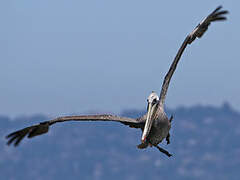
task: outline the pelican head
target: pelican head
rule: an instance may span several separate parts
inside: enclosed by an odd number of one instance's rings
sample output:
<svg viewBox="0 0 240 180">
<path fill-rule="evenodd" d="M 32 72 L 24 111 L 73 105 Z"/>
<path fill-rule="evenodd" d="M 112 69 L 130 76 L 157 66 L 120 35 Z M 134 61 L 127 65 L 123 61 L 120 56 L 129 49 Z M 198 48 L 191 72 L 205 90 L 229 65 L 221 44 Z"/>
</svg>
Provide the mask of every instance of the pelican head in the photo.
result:
<svg viewBox="0 0 240 180">
<path fill-rule="evenodd" d="M 149 96 L 147 100 L 148 101 L 147 112 L 147 118 L 145 124 L 145 125 L 142 136 L 142 142 L 145 142 L 146 138 L 148 135 L 150 131 L 152 125 L 153 119 L 154 121 L 153 117 L 156 111 L 156 109 L 159 99 L 158 94 L 157 96 L 156 92 L 152 91 L 152 92 Z"/>
<path fill-rule="evenodd" d="M 156 92 L 152 91 L 148 98 L 147 99 L 149 105 L 149 103 L 153 104 L 157 103 L 159 100 L 159 98 Z"/>
</svg>

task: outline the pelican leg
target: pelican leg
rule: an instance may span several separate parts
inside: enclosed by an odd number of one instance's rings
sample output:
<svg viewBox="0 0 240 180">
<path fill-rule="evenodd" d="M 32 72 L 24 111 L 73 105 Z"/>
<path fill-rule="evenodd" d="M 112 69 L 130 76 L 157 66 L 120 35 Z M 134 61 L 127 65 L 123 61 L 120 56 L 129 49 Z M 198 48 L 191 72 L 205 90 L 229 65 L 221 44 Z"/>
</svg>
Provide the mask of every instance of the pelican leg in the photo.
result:
<svg viewBox="0 0 240 180">
<path fill-rule="evenodd" d="M 163 153 L 169 157 L 171 157 L 173 155 L 171 154 L 166 150 L 158 146 L 154 146 L 157 148 L 158 148 L 159 151 Z"/>
<path fill-rule="evenodd" d="M 170 134 L 169 132 L 166 138 L 167 144 L 170 144 Z"/>
</svg>

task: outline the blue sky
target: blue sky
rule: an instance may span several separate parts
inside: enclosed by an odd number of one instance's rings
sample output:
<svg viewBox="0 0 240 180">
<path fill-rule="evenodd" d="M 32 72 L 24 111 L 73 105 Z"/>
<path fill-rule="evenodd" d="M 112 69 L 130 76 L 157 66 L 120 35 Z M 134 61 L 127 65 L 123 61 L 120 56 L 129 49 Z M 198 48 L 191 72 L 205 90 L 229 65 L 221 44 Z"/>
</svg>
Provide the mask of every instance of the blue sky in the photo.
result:
<svg viewBox="0 0 240 180">
<path fill-rule="evenodd" d="M 126 108 L 134 108 L 141 109 L 146 107 L 146 98 L 152 90 L 159 92 L 164 77 L 177 51 L 187 34 L 209 13 L 219 5 L 223 5 L 224 9 L 229 10 L 228 21 L 212 24 L 203 38 L 199 39 L 187 48 L 172 79 L 166 101 L 167 107 L 175 107 L 181 105 L 207 104 L 219 106 L 227 100 L 235 109 L 240 110 L 239 93 L 240 89 L 239 78 L 240 72 L 239 49 L 240 15 L 239 10 L 240 2 L 234 0 L 222 1 L 217 0 L 196 2 L 192 1 L 167 2 L 163 1 L 123 0 L 119 1 L 105 0 L 80 1 L 76 0 L 43 0 L 39 1 L 13 0 L 0 2 L 0 20 L 1 24 L 0 33 L 0 114 L 10 115 L 14 116 L 23 114 L 30 115 L 36 113 L 44 113 L 50 116 L 92 112 L 112 112 L 117 113 Z"/>
</svg>

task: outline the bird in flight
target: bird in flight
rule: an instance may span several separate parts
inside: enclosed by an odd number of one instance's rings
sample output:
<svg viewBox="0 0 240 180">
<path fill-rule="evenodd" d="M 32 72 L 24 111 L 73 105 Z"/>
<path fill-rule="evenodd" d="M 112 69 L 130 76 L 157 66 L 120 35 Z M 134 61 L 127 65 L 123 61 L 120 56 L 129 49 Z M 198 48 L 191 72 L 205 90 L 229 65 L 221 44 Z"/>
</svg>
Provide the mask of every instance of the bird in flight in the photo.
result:
<svg viewBox="0 0 240 180">
<path fill-rule="evenodd" d="M 22 139 L 26 136 L 30 138 L 47 133 L 49 129 L 49 127 L 57 123 L 71 121 L 108 121 L 119 122 L 132 128 L 138 128 L 142 130 L 141 144 L 137 146 L 140 150 L 149 147 L 156 147 L 161 152 L 165 154 L 170 157 L 171 155 L 168 151 L 162 148 L 157 144 L 161 143 L 165 138 L 168 145 L 170 142 L 170 132 L 171 124 L 173 117 L 168 118 L 164 110 L 164 105 L 166 96 L 170 81 L 180 59 L 182 54 L 186 47 L 190 44 L 197 38 L 201 38 L 202 36 L 207 30 L 211 22 L 217 21 L 221 21 L 226 20 L 225 15 L 229 12 L 225 10 L 221 10 L 222 6 L 216 7 L 216 9 L 200 22 L 190 34 L 188 34 L 177 53 L 172 64 L 171 65 L 169 70 L 164 79 L 162 86 L 161 92 L 159 97 L 156 92 L 152 92 L 147 99 L 148 104 L 147 109 L 147 113 L 139 118 L 133 119 L 135 118 L 121 117 L 109 114 L 93 115 L 65 116 L 54 119 L 47 121 L 42 122 L 38 124 L 31 126 L 25 128 L 14 132 L 6 136 L 8 140 L 7 144 L 9 145 L 14 144 L 14 146 L 18 146 Z"/>
</svg>

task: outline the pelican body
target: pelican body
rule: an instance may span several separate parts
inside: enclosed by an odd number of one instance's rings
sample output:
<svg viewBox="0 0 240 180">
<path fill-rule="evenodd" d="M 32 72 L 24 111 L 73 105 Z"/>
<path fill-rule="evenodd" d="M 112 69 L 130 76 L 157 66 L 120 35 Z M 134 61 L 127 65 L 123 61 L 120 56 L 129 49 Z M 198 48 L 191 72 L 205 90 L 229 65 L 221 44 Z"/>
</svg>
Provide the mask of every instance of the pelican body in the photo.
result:
<svg viewBox="0 0 240 180">
<path fill-rule="evenodd" d="M 149 96 L 147 102 L 148 100 L 148 103 L 147 114 L 143 117 L 147 119 L 146 120 L 145 126 L 142 135 L 142 144 L 139 145 L 138 148 L 142 149 L 147 147 L 149 145 L 157 146 L 164 139 L 170 136 L 169 131 L 171 127 L 171 123 L 166 114 L 163 108 L 159 102 L 159 98 L 155 92 L 152 92 Z M 167 140 L 168 142 L 169 144 L 169 140 Z"/>
<path fill-rule="evenodd" d="M 169 70 L 164 79 L 164 80 L 159 98 L 155 91 L 150 94 L 147 100 L 148 102 L 147 113 L 143 116 L 136 119 L 125 117 L 121 117 L 107 114 L 93 115 L 66 116 L 43 122 L 36 125 L 30 126 L 20 130 L 13 132 L 6 136 L 8 140 L 7 144 L 9 145 L 13 143 L 16 147 L 26 135 L 30 138 L 43 134 L 48 132 L 50 126 L 56 123 L 68 121 L 110 121 L 119 122 L 132 128 L 138 128 L 142 130 L 141 144 L 137 145 L 139 149 L 147 148 L 149 146 L 153 146 L 157 148 L 161 152 L 165 154 L 170 157 L 172 155 L 167 151 L 157 145 L 166 139 L 168 145 L 170 142 L 170 134 L 171 122 L 173 117 L 168 118 L 164 110 L 164 104 L 167 92 L 171 78 L 175 70 L 183 52 L 187 46 L 187 45 L 192 43 L 196 38 L 201 38 L 202 36 L 207 30 L 211 22 L 218 21 L 226 20 L 226 17 L 224 15 L 228 13 L 228 11 L 220 10 L 223 7 L 219 6 L 211 13 L 199 23 L 193 31 L 189 34 L 188 34 L 177 53 L 171 65 Z"/>
</svg>

